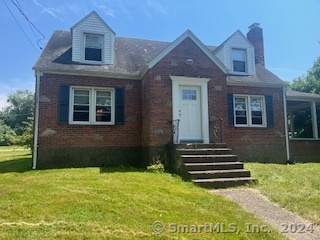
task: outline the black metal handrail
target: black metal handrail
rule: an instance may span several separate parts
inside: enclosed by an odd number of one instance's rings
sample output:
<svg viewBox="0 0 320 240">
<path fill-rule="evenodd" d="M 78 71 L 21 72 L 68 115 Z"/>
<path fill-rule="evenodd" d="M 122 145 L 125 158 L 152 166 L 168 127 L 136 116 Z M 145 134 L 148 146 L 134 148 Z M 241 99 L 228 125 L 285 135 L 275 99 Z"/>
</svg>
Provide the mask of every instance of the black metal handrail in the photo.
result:
<svg viewBox="0 0 320 240">
<path fill-rule="evenodd" d="M 175 119 L 177 120 L 173 120 L 172 123 L 173 140 L 174 145 L 175 144 L 179 143 L 179 125 L 180 119 Z"/>
<path fill-rule="evenodd" d="M 222 123 L 223 119 L 222 118 L 218 120 L 209 121 L 212 125 L 213 143 L 218 142 L 222 143 L 222 137 L 223 133 L 222 130 L 223 132 Z"/>
</svg>

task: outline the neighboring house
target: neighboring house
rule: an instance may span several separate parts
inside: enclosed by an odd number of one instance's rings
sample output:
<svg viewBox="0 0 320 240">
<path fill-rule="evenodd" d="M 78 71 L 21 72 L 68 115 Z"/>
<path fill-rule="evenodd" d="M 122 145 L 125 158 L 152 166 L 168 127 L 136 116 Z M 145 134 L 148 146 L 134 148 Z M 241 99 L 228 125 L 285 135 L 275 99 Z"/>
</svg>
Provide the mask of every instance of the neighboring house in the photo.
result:
<svg viewBox="0 0 320 240">
<path fill-rule="evenodd" d="M 289 147 L 289 139 L 286 133 L 286 91 L 284 82 L 265 68 L 262 30 L 258 24 L 252 24 L 246 38 L 241 32 L 237 31 L 218 47 L 205 46 L 189 29 L 172 42 L 166 42 L 120 37 L 103 21 L 96 12 L 92 12 L 71 28 L 71 32 L 65 31 L 55 31 L 46 46 L 34 67 L 36 80 L 35 143 L 33 168 L 41 168 L 120 165 L 145 165 L 164 151 L 166 145 L 171 144 L 195 142 L 204 143 L 223 141 L 239 155 L 241 160 L 249 161 L 286 163 L 290 156 Z"/>
</svg>

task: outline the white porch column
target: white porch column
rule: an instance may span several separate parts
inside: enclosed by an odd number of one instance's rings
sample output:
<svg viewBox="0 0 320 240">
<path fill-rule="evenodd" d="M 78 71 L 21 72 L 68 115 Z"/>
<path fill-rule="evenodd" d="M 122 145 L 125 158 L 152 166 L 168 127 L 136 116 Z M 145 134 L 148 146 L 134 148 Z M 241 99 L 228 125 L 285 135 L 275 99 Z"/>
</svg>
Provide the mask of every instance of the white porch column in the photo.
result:
<svg viewBox="0 0 320 240">
<path fill-rule="evenodd" d="M 316 108 L 316 103 L 317 102 L 313 101 L 311 103 L 311 110 L 312 124 L 313 134 L 313 138 L 317 139 L 319 138 L 318 133 L 317 119 Z"/>
<path fill-rule="evenodd" d="M 294 138 L 294 122 L 293 113 L 291 110 L 289 114 L 290 124 L 291 138 Z"/>
</svg>

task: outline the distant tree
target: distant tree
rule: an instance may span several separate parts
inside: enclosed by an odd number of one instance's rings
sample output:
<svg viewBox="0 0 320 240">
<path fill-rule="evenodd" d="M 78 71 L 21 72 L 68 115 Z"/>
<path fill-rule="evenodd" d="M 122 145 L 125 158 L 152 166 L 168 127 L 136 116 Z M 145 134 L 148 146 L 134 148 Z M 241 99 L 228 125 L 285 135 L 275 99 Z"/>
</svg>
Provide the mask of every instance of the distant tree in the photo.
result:
<svg viewBox="0 0 320 240">
<path fill-rule="evenodd" d="M 303 75 L 293 80 L 293 81 L 290 85 L 289 83 L 288 89 L 293 90 L 310 93 L 315 93 L 320 94 L 320 58 L 319 56 L 315 62 L 314 60 L 314 63 L 312 67 L 308 70 L 306 75 Z"/>
<path fill-rule="evenodd" d="M 28 90 L 19 90 L 14 93 L 9 95 L 8 96 L 7 102 L 10 103 L 8 107 L 4 108 L 0 115 L 0 119 L 8 126 L 12 129 L 14 130 L 17 135 L 21 135 L 24 131 L 25 123 L 26 122 L 30 121 L 30 117 L 33 117 L 34 105 L 34 93 Z"/>
<path fill-rule="evenodd" d="M 14 144 L 17 145 L 22 146 L 26 148 L 31 148 L 29 149 L 33 150 L 33 121 L 34 119 L 35 118 L 31 117 L 27 119 L 29 120 L 25 122 L 23 122 L 24 126 L 24 130 L 22 134 L 14 138 Z"/>
<path fill-rule="evenodd" d="M 6 146 L 14 144 L 15 142 L 16 135 L 14 131 L 8 126 L 2 121 L 4 120 L 0 120 L 0 146 Z"/>
</svg>

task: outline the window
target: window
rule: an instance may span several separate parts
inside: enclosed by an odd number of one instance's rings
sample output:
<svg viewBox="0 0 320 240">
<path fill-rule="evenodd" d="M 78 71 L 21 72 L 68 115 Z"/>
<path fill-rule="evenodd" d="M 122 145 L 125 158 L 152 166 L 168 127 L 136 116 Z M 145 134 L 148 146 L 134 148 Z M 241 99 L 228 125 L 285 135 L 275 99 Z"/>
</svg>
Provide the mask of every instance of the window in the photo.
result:
<svg viewBox="0 0 320 240">
<path fill-rule="evenodd" d="M 70 96 L 70 111 L 69 115 L 70 123 L 77 124 L 114 124 L 114 90 L 110 89 L 77 87 L 72 87 Z"/>
<path fill-rule="evenodd" d="M 197 100 L 196 91 L 197 90 L 193 90 L 183 89 L 182 92 L 182 99 L 185 100 Z"/>
<path fill-rule="evenodd" d="M 233 71 L 236 72 L 246 72 L 246 50 L 244 49 L 232 49 L 233 68 Z"/>
<path fill-rule="evenodd" d="M 265 100 L 264 96 L 243 96 L 235 95 L 234 98 L 234 114 L 235 126 L 239 126 L 262 127 L 266 126 L 266 119 Z"/>
<path fill-rule="evenodd" d="M 85 34 L 85 56 L 84 56 L 86 61 L 96 61 L 100 62 L 102 61 L 103 43 L 103 37 L 102 35 L 90 34 Z"/>
</svg>

